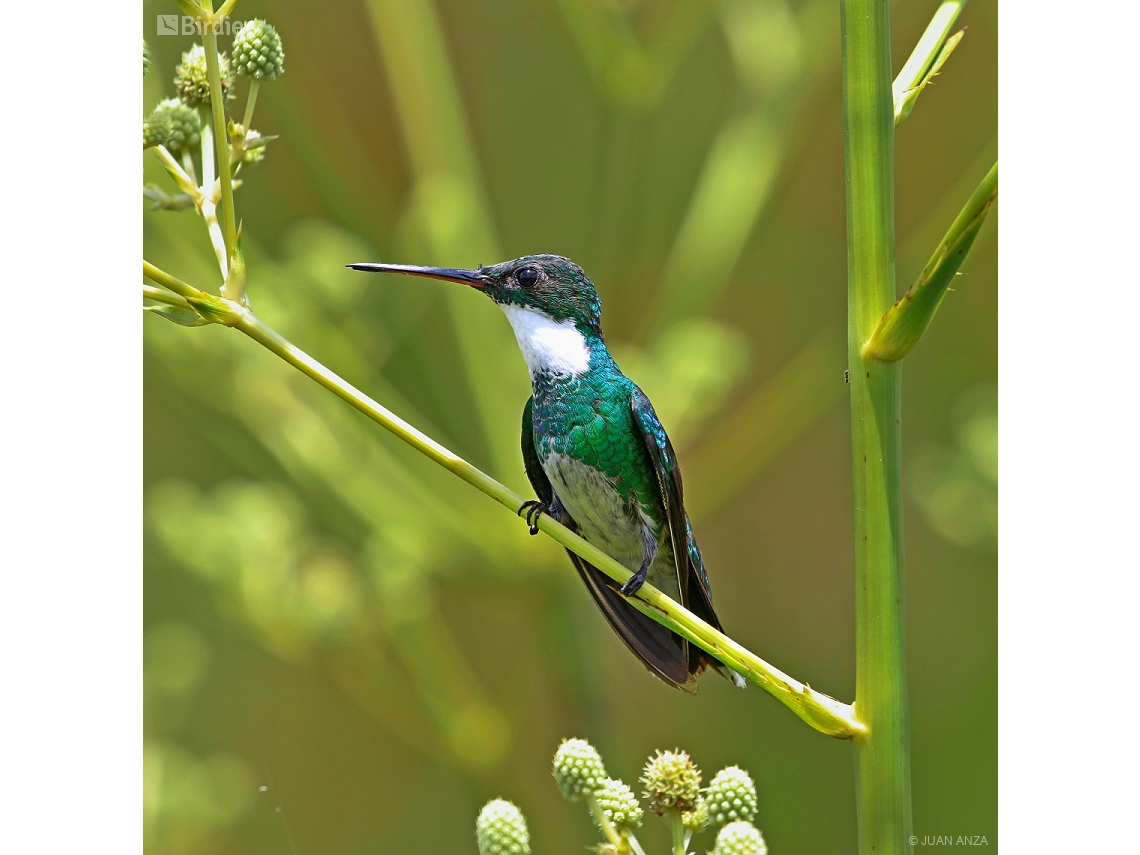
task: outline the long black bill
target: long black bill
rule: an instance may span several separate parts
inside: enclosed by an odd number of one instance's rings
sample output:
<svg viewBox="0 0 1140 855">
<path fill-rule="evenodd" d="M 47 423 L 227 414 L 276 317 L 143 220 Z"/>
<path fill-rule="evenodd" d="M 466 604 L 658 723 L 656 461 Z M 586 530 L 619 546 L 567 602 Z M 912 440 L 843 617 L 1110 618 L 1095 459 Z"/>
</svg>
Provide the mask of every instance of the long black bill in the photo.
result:
<svg viewBox="0 0 1140 855">
<path fill-rule="evenodd" d="M 384 272 L 404 274 L 459 282 L 477 288 L 483 288 L 487 282 L 486 276 L 480 270 L 469 270 L 449 268 L 377 263 L 352 263 L 345 266 L 352 269 L 370 272 Z"/>
</svg>

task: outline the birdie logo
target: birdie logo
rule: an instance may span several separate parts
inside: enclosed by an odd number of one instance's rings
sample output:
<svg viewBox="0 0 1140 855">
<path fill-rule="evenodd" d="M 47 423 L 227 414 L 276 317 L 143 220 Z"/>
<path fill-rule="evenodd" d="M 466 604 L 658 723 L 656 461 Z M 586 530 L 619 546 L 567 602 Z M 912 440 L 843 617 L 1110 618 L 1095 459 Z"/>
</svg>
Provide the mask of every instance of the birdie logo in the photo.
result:
<svg viewBox="0 0 1140 855">
<path fill-rule="evenodd" d="M 214 35 L 235 35 L 244 22 L 240 20 L 227 18 L 222 20 L 210 21 L 199 18 L 167 14 L 159 14 L 157 18 L 156 33 L 160 36 L 195 35 L 202 36 L 208 32 Z"/>
</svg>

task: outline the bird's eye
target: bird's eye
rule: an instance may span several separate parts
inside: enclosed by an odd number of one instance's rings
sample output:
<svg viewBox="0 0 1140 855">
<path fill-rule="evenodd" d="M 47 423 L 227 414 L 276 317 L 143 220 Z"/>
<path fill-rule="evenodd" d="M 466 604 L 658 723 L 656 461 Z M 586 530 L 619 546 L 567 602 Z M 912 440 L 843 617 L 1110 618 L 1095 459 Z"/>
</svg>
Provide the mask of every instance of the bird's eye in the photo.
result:
<svg viewBox="0 0 1140 855">
<path fill-rule="evenodd" d="M 523 268 L 516 273 L 516 280 L 521 287 L 528 288 L 534 286 L 541 277 L 537 268 L 528 266 Z"/>
</svg>

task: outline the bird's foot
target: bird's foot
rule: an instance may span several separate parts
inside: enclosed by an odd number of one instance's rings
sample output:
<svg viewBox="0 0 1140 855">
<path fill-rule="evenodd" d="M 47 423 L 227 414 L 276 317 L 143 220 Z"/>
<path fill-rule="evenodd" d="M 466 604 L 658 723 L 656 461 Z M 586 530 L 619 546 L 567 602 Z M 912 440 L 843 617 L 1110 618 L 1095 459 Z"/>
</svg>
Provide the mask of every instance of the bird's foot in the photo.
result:
<svg viewBox="0 0 1140 855">
<path fill-rule="evenodd" d="M 631 597 L 637 593 L 646 581 L 648 572 L 651 565 L 656 554 L 656 545 L 647 540 L 645 553 L 639 570 L 628 580 L 620 587 L 620 593 L 627 597 Z"/>
<path fill-rule="evenodd" d="M 523 516 L 529 528 L 529 533 L 533 536 L 539 532 L 538 525 L 538 520 L 543 513 L 550 514 L 552 510 L 550 506 L 543 502 L 535 500 L 531 500 L 526 502 L 518 509 L 517 514 Z"/>
<path fill-rule="evenodd" d="M 628 580 L 620 589 L 620 593 L 627 597 L 632 597 L 638 592 L 645 582 L 647 577 L 648 567 L 644 566 Z"/>
</svg>

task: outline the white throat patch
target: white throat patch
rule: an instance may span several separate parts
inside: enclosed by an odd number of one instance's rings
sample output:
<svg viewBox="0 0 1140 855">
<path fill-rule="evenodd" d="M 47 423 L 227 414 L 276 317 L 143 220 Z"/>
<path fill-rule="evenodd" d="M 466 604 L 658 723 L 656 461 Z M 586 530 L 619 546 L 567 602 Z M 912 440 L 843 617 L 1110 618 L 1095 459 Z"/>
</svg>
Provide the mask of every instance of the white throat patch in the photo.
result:
<svg viewBox="0 0 1140 855">
<path fill-rule="evenodd" d="M 589 369 L 590 352 L 583 335 L 578 331 L 573 320 L 556 321 L 540 311 L 503 303 L 501 307 L 515 332 L 517 341 L 532 378 L 539 372 L 575 376 L 585 372 Z"/>
</svg>

